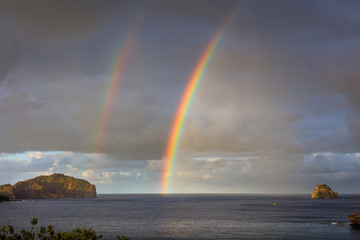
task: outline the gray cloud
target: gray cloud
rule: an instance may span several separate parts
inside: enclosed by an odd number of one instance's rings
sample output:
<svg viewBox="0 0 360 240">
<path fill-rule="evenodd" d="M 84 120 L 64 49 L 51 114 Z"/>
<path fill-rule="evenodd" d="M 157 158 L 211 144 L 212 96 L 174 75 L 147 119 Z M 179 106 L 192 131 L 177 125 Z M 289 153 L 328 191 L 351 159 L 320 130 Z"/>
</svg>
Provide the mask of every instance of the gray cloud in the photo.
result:
<svg viewBox="0 0 360 240">
<path fill-rule="evenodd" d="M 1 54 L 0 55 L 0 85 L 6 78 L 8 73 L 19 63 L 20 51 L 19 46 L 15 43 L 12 38 L 5 35 L 1 34 L 0 35 L 0 39 L 1 43 L 0 50 Z"/>
<path fill-rule="evenodd" d="M 189 116 L 184 135 L 185 148 L 202 150 L 252 151 L 262 149 L 286 149 L 305 152 L 309 136 L 299 137 L 303 122 L 313 117 L 312 107 L 321 105 L 329 91 L 336 91 L 338 87 L 323 74 L 325 62 L 332 62 L 335 58 L 326 59 L 325 51 L 344 39 L 353 38 L 358 33 L 350 31 L 355 20 L 345 15 L 335 15 L 327 8 L 308 2 L 298 2 L 294 5 L 280 1 L 267 5 L 245 3 L 223 41 L 211 63 L 192 107 L 196 116 Z M 81 47 L 78 42 L 62 42 L 69 36 L 110 33 L 104 23 L 117 19 L 109 8 L 97 1 L 92 1 L 88 4 L 80 1 L 75 6 L 68 2 L 48 2 L 44 4 L 40 1 L 31 6 L 7 2 L 3 11 L 14 19 L 14 25 L 35 30 L 30 33 L 22 33 L 26 37 L 34 37 L 42 42 L 50 41 L 41 32 L 57 39 L 58 46 L 37 44 L 35 53 L 27 49 L 22 66 L 23 75 L 18 74 L 19 84 L 12 88 L 21 88 L 35 101 L 49 104 L 34 114 L 18 119 L 16 145 L 9 152 L 31 150 L 62 150 L 88 152 L 92 150 L 102 101 L 106 90 L 103 84 L 110 80 L 110 76 L 80 74 L 84 69 L 83 60 L 96 68 L 96 62 L 87 61 L 108 48 L 115 47 L 115 42 L 101 38 L 107 46 L 101 44 L 92 51 L 94 40 L 86 40 Z M 187 42 L 175 41 L 170 36 L 162 40 L 169 50 L 178 45 L 177 49 L 190 49 L 186 51 L 163 52 L 158 59 L 151 59 L 155 52 L 145 46 L 160 46 L 160 43 L 146 42 L 141 38 L 124 74 L 119 95 L 116 100 L 103 150 L 122 159 L 162 158 L 173 114 L 185 83 L 192 69 L 190 64 L 185 65 L 188 71 L 179 78 L 175 76 L 179 70 L 173 70 L 161 75 L 161 70 L 171 64 L 178 64 L 178 68 L 184 68 L 183 62 L 195 62 L 212 33 L 216 31 L 215 20 L 208 22 L 220 2 L 206 5 L 204 14 L 196 15 L 196 9 L 203 7 L 203 3 L 197 3 L 193 9 L 188 9 L 184 3 L 174 3 L 175 7 L 163 2 L 145 4 L 146 25 L 152 30 L 160 29 L 160 33 L 171 33 L 174 26 L 180 26 L 179 31 L 195 46 L 193 51 Z M 199 27 L 214 24 L 211 30 L 204 28 L 204 39 L 188 37 L 192 29 L 181 28 L 186 21 L 196 21 Z M 222 6 L 216 16 L 221 20 L 236 1 Z M 156 32 L 151 33 L 145 29 L 140 29 L 139 36 L 161 40 Z M 355 103 L 352 87 L 347 90 L 339 86 L 340 91 Z M 22 112 L 26 105 L 13 107 L 7 122 L 15 117 L 14 112 Z M 158 17 L 169 18 L 169 22 L 162 24 L 157 23 Z M 30 61 L 30 56 L 37 52 L 36 61 Z M 268 11 L 269 7 L 277 9 L 278 14 Z M 25 71 L 34 73 L 25 80 Z M 176 10 L 178 14 L 172 17 L 167 15 Z M 346 33 L 341 32 L 344 25 L 348 26 Z M 349 66 L 339 65 L 344 72 Z M 106 70 L 102 66 L 101 74 L 109 70 L 109 65 Z M 26 139 L 27 144 L 21 144 L 21 139 Z M 306 41 L 300 40 L 299 36 L 306 37 Z M 122 3 L 118 8 L 123 11 L 120 6 L 130 7 Z M 85 4 L 84 11 L 77 11 Z M 319 52 L 312 51 L 319 46 Z M 29 138 L 36 139 L 29 144 Z M 62 14 L 68 12 L 67 18 Z M 39 83 L 41 88 L 34 85 Z"/>
<path fill-rule="evenodd" d="M 137 20 L 139 25 L 133 50 L 127 60 L 108 120 L 104 140 L 100 142 L 100 151 L 105 154 L 97 164 L 103 171 L 94 173 L 96 181 L 110 181 L 108 177 L 122 181 L 148 178 L 151 183 L 156 183 L 172 122 L 187 81 L 201 54 L 228 14 L 241 1 L 171 1 L 71 1 L 35 1 L 31 4 L 4 0 L 0 18 L 8 24 L 0 24 L 0 113 L 0 148 L 2 152 L 15 153 L 26 151 L 71 151 L 73 155 L 56 159 L 55 169 L 80 175 L 89 168 L 90 154 L 95 150 L 96 138 L 109 82 L 127 32 Z M 297 168 L 304 172 L 293 178 L 299 179 L 309 173 L 303 163 L 303 155 L 321 152 L 343 153 L 357 153 L 360 142 L 358 109 L 360 105 L 358 73 L 359 31 L 358 3 L 354 1 L 272 1 L 244 2 L 234 21 L 226 31 L 195 95 L 185 123 L 179 150 L 179 182 L 189 183 L 191 179 L 203 186 L 216 184 L 234 189 L 243 189 L 236 182 L 248 180 L 260 185 L 267 168 L 287 178 Z M 190 160 L 192 155 L 201 154 L 208 158 L 213 152 L 221 152 L 221 160 L 212 162 Z M 252 160 L 241 161 L 224 158 L 228 154 L 240 155 L 254 152 Z M 54 164 L 50 158 L 33 164 L 44 171 Z M 327 169 L 315 165 L 314 169 L 328 177 Z M 129 175 L 120 174 L 120 168 L 127 169 Z M 245 169 L 251 169 L 252 174 L 247 174 Z M 110 168 L 118 169 L 112 174 Z M 304 184 L 313 184 L 309 179 Z M 340 162 L 349 160 L 342 157 Z"/>
<path fill-rule="evenodd" d="M 322 172 L 323 173 L 335 173 L 350 172 L 355 173 L 359 171 L 360 165 L 360 156 L 356 154 L 345 154 L 345 155 L 330 153 L 322 153 L 324 154 L 318 153 L 320 154 L 314 154 L 308 155 L 305 159 L 305 164 L 309 172 L 314 173 Z"/>
<path fill-rule="evenodd" d="M 9 1 L 5 0 L 2 3 L 2 7 L 1 12 L 3 16 L 6 16 L 7 20 L 13 24 L 28 37 L 33 37 L 38 39 L 57 40 L 60 38 L 69 37 L 79 35 L 97 26 L 106 14 L 114 8 L 108 7 L 100 1 L 85 1 L 81 0 L 75 2 L 67 0 L 63 1 L 56 1 L 52 0 L 48 1 L 41 0 L 37 0 L 30 2 Z M 116 2 L 113 1 L 108 4 L 113 4 Z M 120 7 L 118 10 L 122 10 Z"/>
</svg>

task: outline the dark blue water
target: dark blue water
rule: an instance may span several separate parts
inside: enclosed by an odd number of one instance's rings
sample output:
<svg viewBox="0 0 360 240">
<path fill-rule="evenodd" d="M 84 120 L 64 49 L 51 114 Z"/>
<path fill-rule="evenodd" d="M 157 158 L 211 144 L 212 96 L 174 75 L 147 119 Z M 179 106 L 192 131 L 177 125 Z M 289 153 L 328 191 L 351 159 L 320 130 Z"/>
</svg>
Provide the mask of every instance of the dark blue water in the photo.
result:
<svg viewBox="0 0 360 240">
<path fill-rule="evenodd" d="M 93 228 L 98 234 L 102 234 L 106 237 L 114 237 L 118 235 L 124 235 L 136 239 L 154 238 L 159 239 L 360 239 L 360 230 L 353 229 L 346 217 L 360 208 L 360 200 L 353 200 L 355 196 L 348 196 L 344 199 L 332 200 L 313 200 L 306 196 L 295 195 L 291 196 L 229 195 L 172 195 L 168 196 L 154 195 L 99 195 L 97 199 L 68 199 L 46 200 L 29 200 L 16 202 L 0 203 L 0 225 L 7 224 L 8 219 L 12 219 L 15 229 L 30 228 L 30 220 L 35 217 L 39 219 L 38 226 L 53 224 L 56 230 L 71 230 L 75 228 L 84 226 Z"/>
</svg>

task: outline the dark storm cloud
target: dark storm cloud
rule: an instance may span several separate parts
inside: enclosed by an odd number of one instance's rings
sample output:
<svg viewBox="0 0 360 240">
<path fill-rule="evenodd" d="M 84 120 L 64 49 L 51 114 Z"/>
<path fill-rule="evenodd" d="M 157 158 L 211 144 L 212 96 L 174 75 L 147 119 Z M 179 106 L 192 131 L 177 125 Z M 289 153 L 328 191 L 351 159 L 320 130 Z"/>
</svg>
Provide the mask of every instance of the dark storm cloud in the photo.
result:
<svg viewBox="0 0 360 240">
<path fill-rule="evenodd" d="M 358 111 L 354 111 L 350 113 L 349 112 L 348 119 L 348 128 L 354 138 L 357 142 L 359 145 L 360 143 L 360 112 Z"/>
<path fill-rule="evenodd" d="M 172 121 L 185 84 L 203 50 L 231 10 L 241 2 L 234 1 L 35 1 L 28 3 L 5 1 L 1 11 L 2 19 L 6 19 L 9 26 L 1 25 L 6 45 L 1 47 L 0 58 L 0 77 L 7 80 L 15 79 L 15 84 L 2 86 L 3 99 L 16 99 L 12 101 L 0 101 L 1 150 L 5 152 L 17 152 L 29 150 L 60 150 L 89 153 L 93 151 L 102 104 L 113 66 L 129 27 L 136 19 L 136 15 L 141 8 L 139 29 L 132 54 L 127 62 L 102 148 L 104 152 L 119 159 L 162 159 Z M 183 135 L 183 149 L 196 152 L 220 150 L 234 152 L 254 151 L 283 149 L 294 154 L 321 151 L 355 151 L 356 147 L 349 135 L 356 137 L 359 118 L 356 112 L 346 115 L 349 110 L 349 101 L 355 109 L 359 104 L 357 73 L 359 30 L 357 26 L 359 3 L 350 1 L 246 1 L 226 33 L 208 69 L 190 110 Z M 15 97 L 26 93 L 21 101 Z M 344 95 L 347 100 L 339 98 L 338 94 Z M 336 115 L 348 116 L 340 120 Z M 348 123 L 350 134 L 344 129 Z M 343 104 L 345 108 L 334 107 Z M 321 114 L 319 109 L 326 109 Z"/>
<path fill-rule="evenodd" d="M 357 26 L 359 19 L 356 13 L 360 6 L 357 2 L 325 1 L 312 2 L 308 1 L 291 2 L 287 1 L 266 1 L 262 2 L 248 2 L 231 27 L 235 32 L 230 30 L 214 59 L 214 64 L 210 65 L 204 85 L 199 91 L 196 111 L 202 111 L 210 120 L 203 116 L 188 120 L 188 131 L 184 134 L 185 147 L 189 149 L 207 150 L 215 148 L 226 149 L 230 151 L 258 150 L 262 148 L 269 149 L 287 149 L 291 152 L 334 151 L 358 151 L 346 130 L 346 119 L 338 119 L 337 115 L 346 116 L 348 109 L 342 110 L 337 106 L 349 103 L 338 97 L 339 93 L 345 96 L 352 106 L 356 108 L 359 95 L 355 93 L 359 90 L 357 78 L 358 72 L 356 66 L 360 32 Z M 300 112 L 301 116 L 294 124 L 280 122 L 283 117 Z M 350 134 L 356 135 L 356 114 L 350 114 L 348 121 Z M 206 108 L 205 100 L 211 102 L 211 108 Z M 324 109 L 328 112 L 321 112 L 315 109 Z M 229 77 L 229 72 L 234 73 Z"/>
<path fill-rule="evenodd" d="M 122 2 L 117 1 L 107 1 L 107 5 L 100 1 L 92 1 L 82 0 L 76 1 L 66 0 L 62 1 L 50 0 L 37 0 L 29 2 L 3 0 L 1 3 L 1 14 L 6 17 L 5 19 L 16 28 L 19 28 L 28 39 L 54 41 L 60 40 L 65 37 L 71 38 L 93 29 L 98 26 L 104 19 L 104 15 L 109 14 L 114 11 L 122 12 Z"/>
<path fill-rule="evenodd" d="M 1 65 L 0 74 L 6 73 L 11 67 L 18 67 L 22 65 L 31 65 L 32 71 L 47 72 L 49 76 L 48 82 L 54 76 L 65 71 L 70 72 L 78 72 L 90 74 L 110 71 L 102 69 L 106 64 L 111 64 L 106 57 L 110 52 L 105 48 L 99 47 L 99 42 L 104 40 L 104 35 L 110 36 L 101 29 L 112 28 L 117 32 L 125 32 L 131 20 L 139 8 L 130 1 L 115 1 L 109 0 L 105 2 L 96 0 L 85 1 L 87 0 L 72 1 L 68 0 L 60 1 L 49 0 L 51 1 L 37 0 L 29 2 L 13 1 L 3 0 L 1 3 L 0 15 L 2 23 L 0 25 L 0 37 L 2 44 L 1 48 L 0 61 Z M 16 66 L 12 62 L 17 59 Z M 109 22 L 112 17 L 113 22 Z"/>
<path fill-rule="evenodd" d="M 0 85 L 10 71 L 16 66 L 19 60 L 20 52 L 19 48 L 16 43 L 15 43 L 11 37 L 5 36 L 2 34 L 0 34 L 0 43 L 1 41 L 0 50 Z"/>
</svg>

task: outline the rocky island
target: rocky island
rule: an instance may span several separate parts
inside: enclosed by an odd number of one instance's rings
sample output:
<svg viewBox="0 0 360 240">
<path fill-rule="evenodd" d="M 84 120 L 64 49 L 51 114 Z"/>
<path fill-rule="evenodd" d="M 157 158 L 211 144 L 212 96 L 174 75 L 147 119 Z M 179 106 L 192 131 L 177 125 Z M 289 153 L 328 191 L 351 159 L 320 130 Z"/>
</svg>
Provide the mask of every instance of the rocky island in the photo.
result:
<svg viewBox="0 0 360 240">
<path fill-rule="evenodd" d="M 96 198 L 96 190 L 95 186 L 87 181 L 64 175 L 65 174 L 53 174 L 49 176 L 39 176 L 35 178 L 24 181 L 18 182 L 13 186 L 9 184 L 0 185 L 0 195 L 5 199 L 7 196 L 10 200 L 21 199 L 45 199 L 68 198 Z"/>
<path fill-rule="evenodd" d="M 316 199 L 337 199 L 338 197 L 338 192 L 334 191 L 328 186 L 325 184 L 320 184 L 316 186 L 316 187 L 312 193 L 312 194 L 311 198 Z"/>
<path fill-rule="evenodd" d="M 353 222 L 352 223 L 351 225 L 355 227 L 360 227 L 360 211 L 357 212 L 348 216 L 348 219 Z"/>
</svg>

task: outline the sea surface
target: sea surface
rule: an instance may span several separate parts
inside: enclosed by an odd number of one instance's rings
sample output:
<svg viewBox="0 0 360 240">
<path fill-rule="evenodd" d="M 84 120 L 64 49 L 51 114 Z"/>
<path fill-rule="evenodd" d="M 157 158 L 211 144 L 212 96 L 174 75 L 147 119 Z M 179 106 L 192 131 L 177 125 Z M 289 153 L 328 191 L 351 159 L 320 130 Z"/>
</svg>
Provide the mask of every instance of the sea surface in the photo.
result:
<svg viewBox="0 0 360 240">
<path fill-rule="evenodd" d="M 180 194 L 167 196 L 147 194 L 130 195 L 126 194 L 110 195 L 103 194 L 94 199 L 64 199 L 42 200 L 29 200 L 0 203 L 0 225 L 4 225 L 11 219 L 16 230 L 25 229 L 30 229 L 30 219 L 38 218 L 37 228 L 51 224 L 55 226 L 55 230 L 71 230 L 77 227 L 92 227 L 98 234 L 102 234 L 107 238 L 114 238 L 118 235 L 124 235 L 134 239 L 243 239 L 360 239 L 360 230 L 351 227 L 347 217 L 360 209 L 360 201 L 353 199 L 360 196 L 346 196 L 340 199 L 328 200 L 315 200 L 303 195 L 282 196 L 278 195 L 210 195 Z"/>
</svg>

